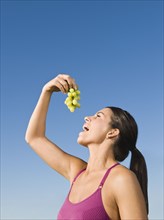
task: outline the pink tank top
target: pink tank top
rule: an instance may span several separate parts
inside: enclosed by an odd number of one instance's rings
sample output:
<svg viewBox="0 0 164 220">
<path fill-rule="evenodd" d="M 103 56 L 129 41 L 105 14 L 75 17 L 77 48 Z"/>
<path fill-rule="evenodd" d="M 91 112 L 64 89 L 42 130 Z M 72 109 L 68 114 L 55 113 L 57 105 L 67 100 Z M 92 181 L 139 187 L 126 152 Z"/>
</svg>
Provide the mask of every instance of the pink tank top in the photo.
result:
<svg viewBox="0 0 164 220">
<path fill-rule="evenodd" d="M 98 187 L 96 191 L 91 195 L 85 199 L 80 202 L 76 203 L 74 203 L 70 202 L 69 197 L 72 187 L 77 178 L 85 169 L 81 170 L 77 175 L 74 180 L 72 184 L 68 195 L 65 201 L 58 214 L 57 220 L 110 220 L 110 218 L 106 212 L 103 205 L 101 193 L 101 190 L 106 179 L 112 168 L 113 168 L 119 164 L 120 163 L 117 163 L 115 164 L 107 170 Z"/>
</svg>

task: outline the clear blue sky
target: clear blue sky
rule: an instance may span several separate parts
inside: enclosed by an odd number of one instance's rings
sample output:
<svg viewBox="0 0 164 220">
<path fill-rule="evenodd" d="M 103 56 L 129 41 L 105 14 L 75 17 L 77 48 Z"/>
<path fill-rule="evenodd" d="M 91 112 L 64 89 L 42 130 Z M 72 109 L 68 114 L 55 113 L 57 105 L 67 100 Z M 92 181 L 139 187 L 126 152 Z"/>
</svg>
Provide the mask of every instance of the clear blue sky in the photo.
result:
<svg viewBox="0 0 164 220">
<path fill-rule="evenodd" d="M 58 212 L 69 190 L 69 183 L 62 177 L 46 165 L 25 143 L 24 136 L 29 119 L 37 101 L 43 84 L 60 73 L 67 73 L 75 78 L 81 91 L 81 108 L 70 114 L 63 102 L 67 96 L 61 94 L 53 95 L 47 119 L 47 136 L 68 152 L 87 160 L 88 156 L 88 150 L 77 144 L 77 136 L 83 124 L 84 116 L 93 114 L 98 110 L 108 105 L 118 106 L 127 110 L 135 117 L 139 127 L 138 147 L 144 155 L 147 162 L 149 179 L 149 193 L 150 213 L 149 218 L 153 220 L 164 219 L 163 211 L 163 102 L 163 1 L 158 0 L 154 1 L 67 1 L 16 1 L 2 0 L 1 5 L 1 178 L 2 219 L 31 220 L 55 219 Z M 122 164 L 129 166 L 130 155 Z"/>
</svg>

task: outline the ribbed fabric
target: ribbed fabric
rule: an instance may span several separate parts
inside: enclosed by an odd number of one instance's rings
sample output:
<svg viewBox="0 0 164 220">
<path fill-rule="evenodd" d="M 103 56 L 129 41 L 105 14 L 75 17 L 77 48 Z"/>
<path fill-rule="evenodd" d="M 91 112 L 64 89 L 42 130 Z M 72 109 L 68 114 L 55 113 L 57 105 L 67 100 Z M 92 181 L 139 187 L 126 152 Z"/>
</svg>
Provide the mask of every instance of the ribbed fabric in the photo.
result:
<svg viewBox="0 0 164 220">
<path fill-rule="evenodd" d="M 69 197 L 73 184 L 76 180 L 77 178 L 85 169 L 82 170 L 78 173 L 73 182 L 68 195 L 63 205 L 60 210 L 58 215 L 57 220 L 110 220 L 110 218 L 107 214 L 104 208 L 102 200 L 101 191 L 101 190 L 106 179 L 112 168 L 113 168 L 119 164 L 120 163 L 117 163 L 115 164 L 107 170 L 100 183 L 97 190 L 91 195 L 82 201 L 77 203 L 73 203 L 69 201 Z"/>
</svg>

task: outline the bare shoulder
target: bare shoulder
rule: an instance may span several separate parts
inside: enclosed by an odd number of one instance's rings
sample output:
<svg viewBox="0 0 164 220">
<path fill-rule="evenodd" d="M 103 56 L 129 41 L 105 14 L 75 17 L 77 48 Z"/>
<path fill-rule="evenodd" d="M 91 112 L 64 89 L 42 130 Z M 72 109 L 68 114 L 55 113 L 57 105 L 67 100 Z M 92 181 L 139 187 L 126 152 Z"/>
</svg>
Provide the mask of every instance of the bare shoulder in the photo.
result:
<svg viewBox="0 0 164 220">
<path fill-rule="evenodd" d="M 125 167 L 121 165 L 120 165 L 113 169 L 110 175 L 109 176 L 109 183 L 113 198 L 119 208 L 120 215 L 121 219 L 147 219 L 147 216 L 145 202 L 141 188 L 136 176 L 132 171 Z"/>
<path fill-rule="evenodd" d="M 109 183 L 112 190 L 116 197 L 118 194 L 118 196 L 124 192 L 126 193 L 130 191 L 129 190 L 133 191 L 135 190 L 140 191 L 140 186 L 136 176 L 131 170 L 126 167 L 122 165 L 118 165 L 120 166 L 115 167 L 110 174 L 108 179 L 108 183 Z"/>
<path fill-rule="evenodd" d="M 136 188 L 140 187 L 138 180 L 134 172 L 129 169 L 126 167 L 122 165 L 119 165 L 115 171 L 114 173 L 113 171 L 112 182 L 114 188 L 115 188 L 117 187 L 117 191 L 118 193 L 118 189 L 123 190 L 128 189 L 128 191 L 130 186 Z"/>
<path fill-rule="evenodd" d="M 122 165 L 118 166 L 117 165 L 117 169 L 113 170 L 112 179 L 111 183 L 113 194 L 117 203 L 122 204 L 128 203 L 126 202 L 129 201 L 129 205 L 135 203 L 135 207 L 137 206 L 138 208 L 141 204 L 142 208 L 145 207 L 144 199 L 142 191 L 140 185 L 136 176 L 134 172 Z"/>
<path fill-rule="evenodd" d="M 124 166 L 120 164 L 120 165 L 116 167 L 116 168 L 112 170 L 111 174 L 112 182 L 115 186 L 115 184 L 120 184 L 120 183 L 124 185 L 125 184 L 127 184 L 127 181 L 130 182 L 128 181 L 132 182 L 136 182 L 137 180 L 136 176 L 131 170 Z"/>
</svg>

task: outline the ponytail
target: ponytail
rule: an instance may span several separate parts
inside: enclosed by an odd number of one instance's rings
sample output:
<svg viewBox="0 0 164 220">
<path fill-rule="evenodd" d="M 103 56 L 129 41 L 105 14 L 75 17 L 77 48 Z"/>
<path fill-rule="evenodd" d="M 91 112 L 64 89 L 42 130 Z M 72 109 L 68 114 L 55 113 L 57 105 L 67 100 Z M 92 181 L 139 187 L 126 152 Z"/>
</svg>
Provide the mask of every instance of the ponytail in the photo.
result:
<svg viewBox="0 0 164 220">
<path fill-rule="evenodd" d="M 147 215 L 149 211 L 148 198 L 147 188 L 148 184 L 147 168 L 146 163 L 144 157 L 140 151 L 136 148 L 132 149 L 134 150 L 131 150 L 132 155 L 130 163 L 130 170 L 134 172 L 135 173 L 138 180 L 140 184 L 145 200 L 147 211 Z"/>
</svg>

